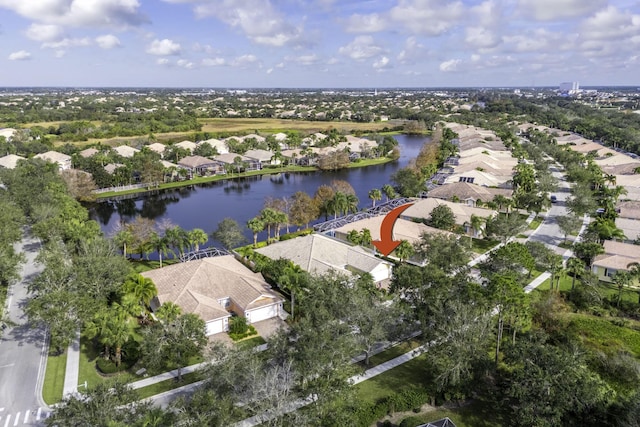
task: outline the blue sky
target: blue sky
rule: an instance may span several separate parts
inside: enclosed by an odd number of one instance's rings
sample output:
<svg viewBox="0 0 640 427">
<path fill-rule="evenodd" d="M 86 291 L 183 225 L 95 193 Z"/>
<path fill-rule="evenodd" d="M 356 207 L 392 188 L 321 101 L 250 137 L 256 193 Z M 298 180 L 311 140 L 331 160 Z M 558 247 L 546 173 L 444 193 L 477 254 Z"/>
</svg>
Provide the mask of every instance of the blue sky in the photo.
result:
<svg viewBox="0 0 640 427">
<path fill-rule="evenodd" d="M 579 81 L 581 85 L 640 85 L 640 1 L 636 0 L 326 0 L 0 0 L 0 86 L 145 86 L 216 87 L 390 87 L 489 86 L 555 86 L 564 81 Z"/>
</svg>

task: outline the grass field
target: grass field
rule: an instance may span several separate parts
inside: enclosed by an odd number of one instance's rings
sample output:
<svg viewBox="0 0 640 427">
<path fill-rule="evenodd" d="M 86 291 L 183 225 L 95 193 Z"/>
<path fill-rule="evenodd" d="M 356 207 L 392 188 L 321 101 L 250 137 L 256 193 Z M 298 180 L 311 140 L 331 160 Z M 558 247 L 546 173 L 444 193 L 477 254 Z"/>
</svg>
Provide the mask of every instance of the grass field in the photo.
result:
<svg viewBox="0 0 640 427">
<path fill-rule="evenodd" d="M 42 393 L 44 401 L 49 405 L 54 404 L 62 400 L 63 391 L 67 358 L 67 354 L 66 352 L 61 355 L 55 356 L 49 355 L 47 359 L 47 364 Z"/>
<path fill-rule="evenodd" d="M 603 298 L 617 300 L 618 292 L 618 288 L 613 284 L 600 281 L 598 284 L 597 289 Z M 567 293 L 571 291 L 572 277 L 565 275 L 560 278 L 559 287 L 561 293 Z M 638 303 L 638 292 L 628 289 L 623 289 L 622 294 L 622 300 L 632 303 Z M 541 291 L 550 289 L 550 280 L 548 279 L 540 285 L 536 290 Z M 575 286 L 580 286 L 579 278 L 578 280 L 577 278 Z"/>
<path fill-rule="evenodd" d="M 358 123 L 346 121 L 333 121 L 329 122 L 262 118 L 202 118 L 197 120 L 202 124 L 202 132 L 216 133 L 222 135 L 231 134 L 254 133 L 268 134 L 296 130 L 306 133 L 327 132 L 332 129 L 349 133 L 354 132 L 370 133 L 377 132 L 400 125 L 398 122 L 384 122 Z M 128 137 L 98 138 L 92 138 L 86 141 L 75 142 L 71 143 L 80 147 L 92 144 L 99 143 L 111 146 L 115 146 L 138 140 L 147 141 L 148 134 Z M 176 141 L 190 138 L 195 132 L 190 130 L 189 132 L 170 132 L 153 134 L 158 142 Z M 64 123 L 69 123 L 64 121 L 48 122 L 29 123 L 22 126 L 26 128 L 36 126 L 48 127 L 53 126 L 57 127 Z M 55 141 L 54 146 L 66 145 L 66 141 Z M 92 121 L 94 125 L 100 126 L 101 121 Z"/>
</svg>

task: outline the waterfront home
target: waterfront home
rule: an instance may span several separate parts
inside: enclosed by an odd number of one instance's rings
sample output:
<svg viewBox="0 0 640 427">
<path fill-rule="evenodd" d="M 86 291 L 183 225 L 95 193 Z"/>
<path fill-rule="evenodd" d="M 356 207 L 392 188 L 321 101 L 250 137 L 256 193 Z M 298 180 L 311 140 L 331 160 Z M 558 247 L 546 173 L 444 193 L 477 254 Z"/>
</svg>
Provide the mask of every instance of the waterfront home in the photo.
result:
<svg viewBox="0 0 640 427">
<path fill-rule="evenodd" d="M 455 219 L 455 224 L 463 229 L 466 234 L 473 235 L 479 235 L 483 230 L 474 230 L 472 226 L 472 216 L 474 216 L 486 219 L 496 216 L 497 212 L 493 210 L 469 206 L 465 204 L 449 202 L 445 200 L 429 197 L 427 198 L 418 200 L 401 214 L 401 218 L 412 220 L 415 219 L 423 221 L 429 221 L 432 210 L 439 206 L 446 206 L 450 208 L 454 215 Z"/>
<path fill-rule="evenodd" d="M 248 324 L 250 324 L 284 315 L 283 298 L 274 292 L 260 273 L 254 273 L 231 255 L 224 255 L 179 263 L 141 273 L 141 275 L 152 280 L 156 286 L 159 294 L 151 301 L 151 307 L 154 312 L 165 302 L 172 302 L 179 306 L 183 313 L 197 314 L 206 322 L 206 335 L 211 335 L 229 330 L 229 320 L 233 314 L 246 318 Z"/>
<path fill-rule="evenodd" d="M 38 158 L 49 162 L 57 164 L 60 171 L 70 169 L 72 166 L 72 157 L 68 155 L 54 151 L 46 151 L 48 152 L 38 154 L 33 157 Z"/>
<path fill-rule="evenodd" d="M 475 169 L 470 171 L 457 173 L 457 171 L 447 176 L 443 183 L 448 183 L 465 182 L 489 187 L 511 188 L 510 182 L 512 179 L 512 175 L 494 175 L 490 173 L 481 171 Z"/>
<path fill-rule="evenodd" d="M 394 224 L 392 231 L 392 239 L 398 241 L 405 240 L 412 244 L 420 241 L 423 234 L 431 234 L 435 233 L 446 234 L 451 234 L 449 232 L 431 227 L 419 222 L 398 218 Z M 377 216 L 356 221 L 346 224 L 330 232 L 333 236 L 348 242 L 347 235 L 352 231 L 362 232 L 365 228 L 369 230 L 373 241 L 382 239 L 380 233 L 382 222 L 386 216 L 382 215 Z"/>
<path fill-rule="evenodd" d="M 272 151 L 259 149 L 252 149 L 246 151 L 244 155 L 247 158 L 260 164 L 260 169 L 266 165 L 279 165 L 281 162 L 281 160 L 273 158 L 274 154 Z"/>
<path fill-rule="evenodd" d="M 370 251 L 366 250 L 359 246 L 354 246 L 321 234 L 312 234 L 292 239 L 278 242 L 255 250 L 256 252 L 275 260 L 283 258 L 291 261 L 307 272 L 320 275 L 330 272 L 335 272 L 349 276 L 356 275 L 360 273 L 369 273 L 378 287 L 387 287 L 392 275 L 392 264 L 377 257 Z"/>
<path fill-rule="evenodd" d="M 241 172 L 243 170 L 249 171 L 254 170 L 260 170 L 261 168 L 260 162 L 256 161 L 255 159 L 251 159 L 245 156 L 230 152 L 228 153 L 216 155 L 214 159 L 226 165 L 234 165 L 234 167 L 239 167 Z M 236 164 L 236 160 L 239 160 L 240 164 Z"/>
<path fill-rule="evenodd" d="M 510 199 L 513 194 L 513 190 L 502 188 L 494 188 L 473 184 L 466 182 L 453 182 L 455 183 L 446 184 L 434 187 L 428 191 L 427 196 L 449 201 L 453 201 L 457 200 L 469 206 L 477 206 L 479 202 L 485 204 L 491 201 L 499 195 Z"/>
<path fill-rule="evenodd" d="M 196 156 L 188 156 L 182 159 L 178 162 L 178 166 L 187 169 L 190 173 L 192 177 L 196 175 L 211 175 L 224 174 L 225 172 L 224 165 L 218 161 L 195 155 Z"/>
</svg>

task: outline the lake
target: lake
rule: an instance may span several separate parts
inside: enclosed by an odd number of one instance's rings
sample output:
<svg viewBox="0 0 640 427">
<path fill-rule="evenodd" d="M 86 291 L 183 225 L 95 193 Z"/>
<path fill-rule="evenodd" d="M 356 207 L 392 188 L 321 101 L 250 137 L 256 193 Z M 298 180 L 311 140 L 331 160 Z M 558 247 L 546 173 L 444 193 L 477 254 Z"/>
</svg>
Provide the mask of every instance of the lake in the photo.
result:
<svg viewBox="0 0 640 427">
<path fill-rule="evenodd" d="M 422 146 L 429 138 L 422 136 L 398 135 L 394 137 L 399 142 L 400 158 L 396 161 L 381 165 L 327 172 L 292 173 L 233 179 L 160 191 L 155 194 L 145 194 L 122 200 L 105 200 L 91 206 L 89 210 L 92 219 L 98 221 L 106 235 L 112 235 L 115 227 L 120 221 L 129 222 L 139 215 L 159 221 L 168 221 L 187 230 L 199 227 L 209 233 L 216 229 L 219 222 L 226 217 L 234 218 L 244 229 L 247 239 L 251 239 L 251 233 L 245 226 L 247 221 L 258 214 L 263 207 L 266 197 L 280 198 L 289 197 L 298 191 L 304 191 L 312 196 L 320 185 L 328 185 L 334 180 L 346 180 L 352 185 L 360 201 L 359 208 L 371 206 L 371 201 L 368 197 L 368 192 L 374 188 L 379 188 L 390 182 L 390 176 L 399 169 L 406 166 L 410 160 L 415 159 Z M 210 240 L 204 247 L 218 244 Z"/>
</svg>

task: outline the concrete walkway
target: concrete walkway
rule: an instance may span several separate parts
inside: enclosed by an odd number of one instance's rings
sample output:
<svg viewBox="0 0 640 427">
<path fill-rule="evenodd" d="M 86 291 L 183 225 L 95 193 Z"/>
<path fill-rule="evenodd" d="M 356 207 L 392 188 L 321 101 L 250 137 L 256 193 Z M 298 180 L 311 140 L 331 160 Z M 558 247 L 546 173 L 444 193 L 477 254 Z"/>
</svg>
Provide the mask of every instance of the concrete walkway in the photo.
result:
<svg viewBox="0 0 640 427">
<path fill-rule="evenodd" d="M 78 388 L 79 374 L 80 346 L 80 332 L 78 331 L 74 340 L 70 344 L 67 350 L 67 360 L 65 372 L 65 377 L 63 389 L 63 398 L 76 393 Z"/>
</svg>

